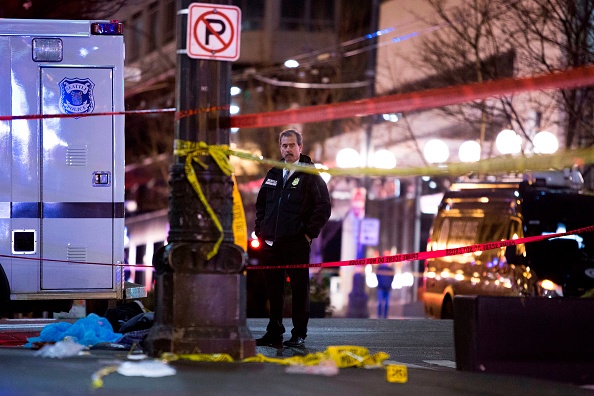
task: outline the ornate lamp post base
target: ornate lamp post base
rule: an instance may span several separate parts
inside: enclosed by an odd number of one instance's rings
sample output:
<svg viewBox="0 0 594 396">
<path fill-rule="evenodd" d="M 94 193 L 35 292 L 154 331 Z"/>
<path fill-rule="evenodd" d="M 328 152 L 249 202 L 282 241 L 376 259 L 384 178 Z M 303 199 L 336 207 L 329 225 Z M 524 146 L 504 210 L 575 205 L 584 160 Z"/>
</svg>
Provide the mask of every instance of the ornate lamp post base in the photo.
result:
<svg viewBox="0 0 594 396">
<path fill-rule="evenodd" d="M 155 320 L 144 346 L 150 355 L 158 357 L 164 352 L 184 354 L 195 353 L 227 353 L 237 360 L 255 355 L 255 343 L 246 324 L 246 280 L 242 272 L 245 261 L 245 254 L 241 248 L 233 243 L 232 224 L 232 196 L 233 182 L 231 178 L 215 171 L 217 165 L 205 159 L 213 170 L 196 170 L 197 177 L 207 200 L 221 222 L 224 230 L 224 238 L 213 257 L 208 257 L 221 234 L 213 224 L 212 218 L 206 211 L 186 177 L 183 162 L 174 164 L 171 169 L 170 223 L 169 244 L 154 254 L 153 263 L 157 274 Z"/>
<path fill-rule="evenodd" d="M 166 273 L 159 277 L 165 289 L 170 289 L 175 285 L 172 295 L 162 297 L 161 301 L 169 307 L 163 311 L 165 317 L 152 327 L 146 343 L 149 354 L 153 356 L 160 356 L 164 351 L 182 354 L 201 353 L 227 353 L 237 360 L 255 355 L 255 342 L 246 325 L 245 310 L 245 277 L 239 274 L 208 274 Z M 158 286 L 157 293 L 164 288 Z"/>
</svg>

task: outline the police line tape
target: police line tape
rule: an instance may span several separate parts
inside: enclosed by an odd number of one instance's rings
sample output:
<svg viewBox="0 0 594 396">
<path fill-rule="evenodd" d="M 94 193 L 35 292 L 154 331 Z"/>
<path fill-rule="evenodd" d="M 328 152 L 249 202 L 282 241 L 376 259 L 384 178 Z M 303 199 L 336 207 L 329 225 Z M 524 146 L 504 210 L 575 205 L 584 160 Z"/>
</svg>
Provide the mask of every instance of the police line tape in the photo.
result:
<svg viewBox="0 0 594 396">
<path fill-rule="evenodd" d="M 130 110 L 110 112 L 77 113 L 59 114 L 40 114 L 20 115 L 0 116 L 0 121 L 27 120 L 52 119 L 57 118 L 79 118 L 101 116 L 134 115 L 140 114 L 141 115 L 148 114 L 171 113 L 175 113 L 175 119 L 177 120 L 197 114 L 227 110 L 230 108 L 230 105 L 222 105 L 220 106 L 211 106 L 206 108 L 202 108 L 178 111 L 174 108 L 155 109 L 135 110 Z"/>
<path fill-rule="evenodd" d="M 318 105 L 286 110 L 242 115 L 231 117 L 231 127 L 246 128 L 258 128 L 325 121 L 353 117 L 362 117 L 371 115 L 423 110 L 507 95 L 537 90 L 566 89 L 594 85 L 594 65 L 575 68 L 538 75 L 518 78 L 507 78 L 477 83 L 458 85 L 400 94 L 382 96 L 359 100 L 323 105 Z"/>
<path fill-rule="evenodd" d="M 136 114 L 176 113 L 176 108 L 168 108 L 166 109 L 157 109 L 135 110 L 131 110 L 111 112 L 78 113 L 70 114 L 40 114 L 18 115 L 14 115 L 6 116 L 0 115 L 0 121 L 29 120 L 49 119 L 58 118 L 79 118 L 99 116 L 131 115 Z M 201 112 L 212 111 L 209 109 L 205 109 Z M 199 108 L 197 111 L 200 112 Z"/>
<path fill-rule="evenodd" d="M 292 122 L 304 123 L 375 114 L 418 110 L 465 102 L 513 93 L 542 89 L 551 89 L 572 88 L 594 84 L 594 65 L 522 78 L 510 78 L 401 94 L 382 96 L 356 101 L 305 107 L 297 109 L 235 116 L 230 117 L 231 127 L 248 127 L 252 128 L 269 126 L 286 125 Z M 356 176 L 360 175 L 405 177 L 410 176 L 423 176 L 508 173 L 539 170 L 560 169 L 594 162 L 594 147 L 575 150 L 567 150 L 553 154 L 544 154 L 528 156 L 502 156 L 471 163 L 449 163 L 432 166 L 389 169 L 365 168 L 329 169 L 323 171 L 333 176 Z M 201 113 L 221 111 L 228 109 L 229 105 L 218 106 L 180 111 L 175 109 L 135 110 L 115 112 L 64 114 L 47 114 L 0 116 L 0 121 L 36 119 L 84 117 L 108 115 L 175 113 L 175 118 L 179 119 Z M 314 168 L 284 163 L 256 156 L 241 151 L 231 150 L 224 146 L 227 150 L 226 154 L 278 167 L 284 167 L 311 173 L 318 173 Z"/>
<path fill-rule="evenodd" d="M 393 255 L 351 260 L 310 264 L 298 264 L 278 266 L 248 266 L 247 270 L 284 269 L 307 268 L 320 268 L 350 266 L 359 266 L 385 264 L 418 260 L 423 260 L 473 253 L 538 241 L 594 231 L 594 225 L 566 232 L 527 237 L 508 240 L 496 241 L 447 249 Z"/>
<path fill-rule="evenodd" d="M 361 117 L 378 114 L 423 110 L 485 99 L 494 97 L 538 90 L 565 89 L 594 85 L 594 65 L 586 66 L 532 76 L 506 78 L 478 83 L 451 86 L 407 93 L 381 96 L 359 100 L 323 105 L 309 106 L 296 109 L 230 116 L 230 127 L 243 128 L 260 128 L 287 125 L 297 123 L 306 123 L 326 121 L 344 118 Z M 205 108 L 176 111 L 176 109 L 137 110 L 113 112 L 65 114 L 48 114 L 0 116 L 0 121 L 35 119 L 85 117 L 108 115 L 146 114 L 159 113 L 175 113 L 178 119 L 201 113 L 228 110 L 230 105 L 220 105 Z"/>
<path fill-rule="evenodd" d="M 594 231 L 594 225 L 573 230 L 561 233 L 548 234 L 514 239 L 489 242 L 453 248 L 422 252 L 418 252 L 351 260 L 340 261 L 309 264 L 296 264 L 280 266 L 247 266 L 246 270 L 284 269 L 291 268 L 319 268 L 349 266 L 357 266 L 372 265 L 430 259 L 478 252 L 527 243 L 535 242 L 543 240 L 590 232 Z M 0 257 L 23 260 L 78 264 L 110 266 L 117 267 L 144 268 L 153 268 L 153 265 L 118 263 L 107 263 L 63 260 L 0 254 Z"/>
<path fill-rule="evenodd" d="M 231 117 L 231 127 L 259 127 L 283 125 L 292 122 L 316 122 L 351 117 L 358 117 L 389 112 L 409 111 L 432 108 L 496 96 L 540 89 L 549 89 L 572 88 L 594 84 L 594 66 L 583 67 L 523 78 L 512 78 L 429 90 L 404 94 L 391 95 L 329 105 L 313 106 L 296 109 Z M 389 169 L 364 168 L 354 169 L 330 169 L 322 171 L 335 176 L 342 175 L 353 176 L 362 175 L 403 177 L 407 176 L 458 175 L 477 173 L 506 173 L 530 170 L 559 169 L 594 162 L 594 147 L 576 150 L 568 150 L 555 154 L 514 157 L 506 156 L 483 160 L 473 163 L 452 163 L 435 166 Z M 97 116 L 108 115 L 167 113 L 172 112 L 178 119 L 200 113 L 226 110 L 230 106 L 224 105 L 200 109 L 177 111 L 173 109 L 138 110 L 115 112 L 64 114 L 49 114 L 0 116 L 0 121 Z M 320 173 L 316 168 L 284 163 L 229 149 L 225 146 L 209 146 L 205 148 L 212 154 L 219 150 L 226 150 L 227 154 L 278 167 L 284 167 L 311 173 Z M 118 265 L 112 264 L 81 262 L 85 264 L 106 265 Z M 13 256 L 22 259 L 30 259 L 25 257 Z M 43 259 L 47 261 L 63 261 Z"/>
</svg>

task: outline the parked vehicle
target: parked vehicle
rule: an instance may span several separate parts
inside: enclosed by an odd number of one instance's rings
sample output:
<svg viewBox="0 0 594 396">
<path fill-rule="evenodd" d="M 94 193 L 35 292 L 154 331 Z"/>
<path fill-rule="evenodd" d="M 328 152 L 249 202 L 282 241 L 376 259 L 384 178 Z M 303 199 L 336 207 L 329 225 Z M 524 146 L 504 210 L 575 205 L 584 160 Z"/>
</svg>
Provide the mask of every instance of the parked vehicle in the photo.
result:
<svg viewBox="0 0 594 396">
<path fill-rule="evenodd" d="M 578 171 L 528 173 L 520 178 L 501 178 L 497 180 L 468 180 L 453 184 L 449 192 L 445 193 L 440 205 L 431 230 L 427 250 L 440 250 L 502 240 L 506 240 L 573 230 L 594 225 L 594 194 L 583 191 L 583 180 Z M 423 298 L 426 315 L 437 318 L 453 318 L 453 299 L 457 295 L 540 296 L 552 297 L 581 296 L 594 288 L 594 233 L 586 233 L 513 246 L 427 260 L 425 264 Z"/>
<path fill-rule="evenodd" d="M 0 92 L 0 115 L 15 117 L 0 122 L 0 259 L 0 311 L 6 312 L 28 305 L 51 311 L 53 305 L 61 309 L 75 299 L 121 299 L 126 295 L 123 277 L 124 251 L 124 116 L 116 114 L 88 117 L 89 114 L 124 111 L 124 51 L 123 28 L 121 24 L 107 21 L 25 20 L 0 18 Z M 138 296 L 147 295 L 141 289 Z"/>
</svg>

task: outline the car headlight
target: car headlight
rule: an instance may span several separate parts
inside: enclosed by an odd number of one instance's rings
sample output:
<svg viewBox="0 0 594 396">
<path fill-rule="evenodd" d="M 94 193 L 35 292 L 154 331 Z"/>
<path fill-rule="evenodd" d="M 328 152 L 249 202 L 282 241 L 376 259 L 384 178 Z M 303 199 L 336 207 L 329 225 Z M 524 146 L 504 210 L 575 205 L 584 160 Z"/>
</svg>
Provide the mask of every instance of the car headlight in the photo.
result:
<svg viewBox="0 0 594 396">
<path fill-rule="evenodd" d="M 540 295 L 546 297 L 563 297 L 563 291 L 561 286 L 548 279 L 543 280 L 538 282 L 539 289 L 540 291 Z"/>
</svg>

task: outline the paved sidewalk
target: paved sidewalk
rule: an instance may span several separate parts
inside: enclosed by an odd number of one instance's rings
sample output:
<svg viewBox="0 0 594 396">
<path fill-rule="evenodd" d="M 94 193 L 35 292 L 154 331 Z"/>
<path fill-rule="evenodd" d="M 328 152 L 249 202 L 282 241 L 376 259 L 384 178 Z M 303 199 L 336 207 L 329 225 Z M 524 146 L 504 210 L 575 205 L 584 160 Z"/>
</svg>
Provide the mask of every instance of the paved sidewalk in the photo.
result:
<svg viewBox="0 0 594 396">
<path fill-rule="evenodd" d="M 131 377 L 115 373 L 104 376 L 103 388 L 91 389 L 91 376 L 100 369 L 126 360 L 126 351 L 92 351 L 87 355 L 61 359 L 34 357 L 33 351 L 22 348 L 0 348 L 0 395 L 195 395 L 354 395 L 523 395 L 529 394 L 550 395 L 594 395 L 593 391 L 577 385 L 519 377 L 462 372 L 454 368 L 453 322 L 424 319 L 377 320 L 371 319 L 312 319 L 305 350 L 257 347 L 257 353 L 272 357 L 323 351 L 330 345 L 357 345 L 367 347 L 371 353 L 383 351 L 390 355 L 390 362 L 404 364 L 408 366 L 408 382 L 404 384 L 387 382 L 385 369 L 367 369 L 357 368 L 341 369 L 338 375 L 328 376 L 285 373 L 285 366 L 268 363 L 212 363 L 177 361 L 171 364 L 177 371 L 176 375 L 159 378 Z M 265 332 L 266 319 L 248 319 L 248 325 L 255 339 Z"/>
</svg>

